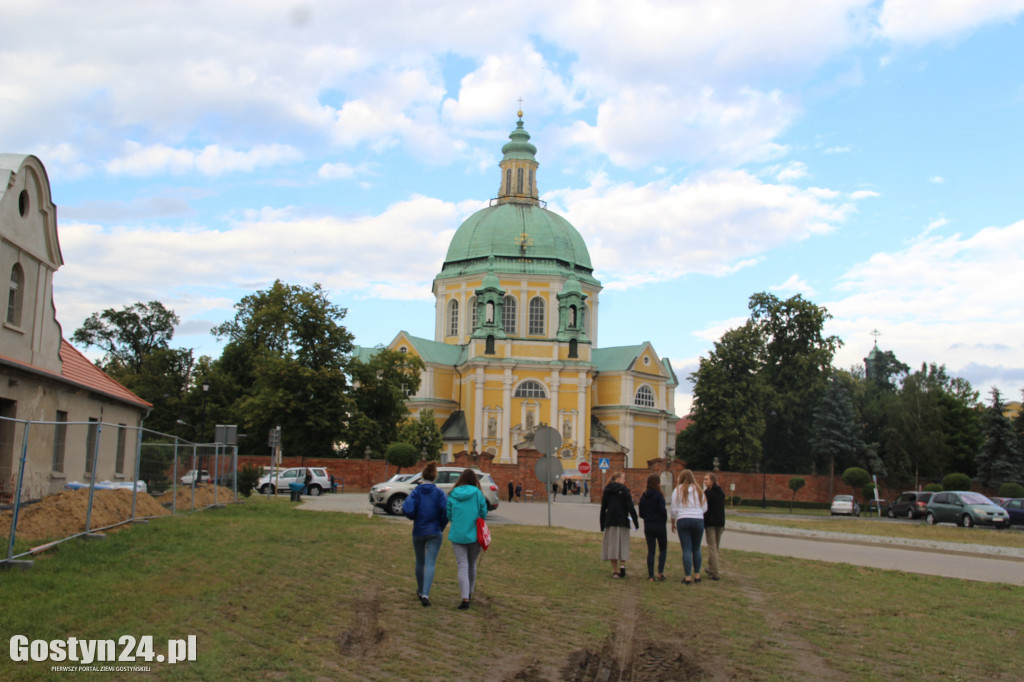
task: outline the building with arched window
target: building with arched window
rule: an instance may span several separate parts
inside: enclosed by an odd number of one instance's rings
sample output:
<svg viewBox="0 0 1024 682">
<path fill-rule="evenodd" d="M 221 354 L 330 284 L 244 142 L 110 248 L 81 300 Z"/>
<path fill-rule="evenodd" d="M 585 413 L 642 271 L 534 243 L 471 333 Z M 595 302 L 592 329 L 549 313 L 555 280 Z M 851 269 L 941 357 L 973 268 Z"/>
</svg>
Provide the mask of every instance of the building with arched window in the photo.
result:
<svg viewBox="0 0 1024 682">
<path fill-rule="evenodd" d="M 436 315 L 434 339 L 422 339 L 401 331 L 387 347 L 404 348 L 422 358 L 426 367 L 418 393 L 408 400 L 412 413 L 432 408 L 441 426 L 447 455 L 465 451 L 492 453 L 496 462 L 515 463 L 518 450 L 532 448 L 532 436 L 539 425 L 551 425 L 562 435 L 561 454 L 566 470 L 603 453 L 623 453 L 629 466 L 645 466 L 648 460 L 663 457 L 675 438 L 674 391 L 678 382 L 669 362 L 659 357 L 650 343 L 608 348 L 598 348 L 600 282 L 595 278 L 587 247 L 576 228 L 541 202 L 535 182 L 538 163 L 520 112 L 516 127 L 503 147 L 498 195 L 488 206 L 469 217 L 456 231 L 433 287 Z"/>
<path fill-rule="evenodd" d="M 128 449 L 151 405 L 105 374 L 63 338 L 52 298 L 54 274 L 63 264 L 58 238 L 56 213 L 45 168 L 37 156 L 0 153 L 0 269 L 8 285 L 7 295 L 0 300 L 5 309 L 0 317 L 0 503 L 11 503 L 20 467 L 19 439 L 26 457 L 22 482 L 22 499 L 35 499 L 64 489 L 66 482 L 77 480 L 136 480 L 135 458 Z M 103 430 L 104 422 L 116 428 Z"/>
</svg>

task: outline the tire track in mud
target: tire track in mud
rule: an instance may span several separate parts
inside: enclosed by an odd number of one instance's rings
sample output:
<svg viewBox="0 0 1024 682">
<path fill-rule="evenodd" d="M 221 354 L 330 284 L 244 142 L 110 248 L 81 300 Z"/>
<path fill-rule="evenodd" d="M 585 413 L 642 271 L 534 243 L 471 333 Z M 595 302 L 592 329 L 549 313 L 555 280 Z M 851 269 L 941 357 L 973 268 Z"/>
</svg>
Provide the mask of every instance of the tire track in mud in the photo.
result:
<svg viewBox="0 0 1024 682">
<path fill-rule="evenodd" d="M 740 588 L 740 592 L 750 601 L 752 607 L 762 614 L 769 633 L 763 642 L 773 646 L 783 648 L 792 655 L 792 670 L 796 679 L 826 679 L 840 681 L 849 679 L 847 675 L 831 666 L 827 660 L 820 655 L 818 647 L 806 640 L 792 629 L 787 614 L 772 609 L 767 606 L 765 597 L 760 591 L 746 584 Z"/>
<path fill-rule="evenodd" d="M 388 633 L 380 624 L 379 615 L 381 611 L 380 599 L 375 589 L 362 599 L 354 600 L 353 605 L 355 612 L 352 626 L 338 636 L 338 649 L 341 656 L 360 657 L 368 655 L 383 643 Z"/>
</svg>

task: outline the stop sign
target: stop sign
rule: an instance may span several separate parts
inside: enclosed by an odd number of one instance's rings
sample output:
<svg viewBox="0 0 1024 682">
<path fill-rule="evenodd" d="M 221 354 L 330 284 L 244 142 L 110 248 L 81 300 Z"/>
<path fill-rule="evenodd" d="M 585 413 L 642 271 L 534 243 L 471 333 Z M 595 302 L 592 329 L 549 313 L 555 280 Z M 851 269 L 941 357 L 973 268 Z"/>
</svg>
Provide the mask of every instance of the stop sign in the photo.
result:
<svg viewBox="0 0 1024 682">
<path fill-rule="evenodd" d="M 591 465 L 585 461 L 583 461 L 578 464 L 578 470 L 581 474 L 585 474 L 589 473 L 591 469 Z"/>
</svg>

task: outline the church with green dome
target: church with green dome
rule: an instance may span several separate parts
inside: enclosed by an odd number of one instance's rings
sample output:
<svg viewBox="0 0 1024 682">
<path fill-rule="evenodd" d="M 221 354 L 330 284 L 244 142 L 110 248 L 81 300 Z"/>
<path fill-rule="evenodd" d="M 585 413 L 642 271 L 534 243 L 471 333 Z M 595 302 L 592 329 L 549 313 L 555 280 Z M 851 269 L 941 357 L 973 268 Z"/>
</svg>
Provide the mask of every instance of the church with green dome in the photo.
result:
<svg viewBox="0 0 1024 682">
<path fill-rule="evenodd" d="M 594 276 L 588 248 L 579 232 L 563 217 L 547 209 L 538 192 L 536 151 L 520 117 L 502 150 L 500 186 L 490 205 L 469 217 L 456 231 L 432 288 L 435 299 L 435 338 L 425 340 L 400 331 L 387 348 L 418 355 L 426 365 L 419 391 L 407 401 L 413 415 L 432 408 L 443 433 L 445 462 L 463 451 L 491 457 L 494 463 L 517 464 L 519 450 L 533 450 L 533 435 L 540 424 L 556 428 L 563 438 L 559 453 L 566 473 L 575 473 L 580 462 L 597 463 L 600 456 L 615 455 L 628 466 L 646 467 L 649 460 L 665 457 L 675 438 L 674 391 L 678 383 L 669 361 L 659 357 L 650 342 L 601 349 L 598 344 L 600 283 Z"/>
</svg>

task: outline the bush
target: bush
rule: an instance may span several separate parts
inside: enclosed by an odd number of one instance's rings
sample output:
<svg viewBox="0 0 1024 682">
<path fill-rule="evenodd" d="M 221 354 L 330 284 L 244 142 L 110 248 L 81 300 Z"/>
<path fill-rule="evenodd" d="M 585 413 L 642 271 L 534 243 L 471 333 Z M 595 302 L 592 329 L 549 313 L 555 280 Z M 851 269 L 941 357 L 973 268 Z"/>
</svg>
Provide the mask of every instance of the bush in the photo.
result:
<svg viewBox="0 0 1024 682">
<path fill-rule="evenodd" d="M 861 490 L 862 496 L 865 501 L 875 499 L 875 492 L 874 492 L 877 487 L 874 483 L 870 483 L 863 486 Z"/>
<path fill-rule="evenodd" d="M 239 493 L 246 497 L 250 497 L 255 486 L 261 476 L 262 472 L 260 468 L 251 464 L 246 464 L 239 470 L 237 484 Z"/>
<path fill-rule="evenodd" d="M 853 489 L 861 488 L 871 482 L 871 475 L 864 469 L 857 467 L 850 467 L 845 470 L 842 475 L 842 480 Z"/>
<path fill-rule="evenodd" d="M 949 491 L 971 491 L 971 480 L 969 476 L 961 473 L 953 473 L 945 476 L 942 480 L 942 489 Z"/>
<path fill-rule="evenodd" d="M 998 496 L 1003 497 L 1008 497 L 1013 498 L 1024 497 L 1024 487 L 1019 484 L 1011 482 L 1006 482 L 1001 485 L 998 492 Z"/>
<path fill-rule="evenodd" d="M 923 491 L 928 492 L 942 492 L 943 488 L 941 484 L 937 483 L 931 483 L 923 486 Z"/>
<path fill-rule="evenodd" d="M 742 497 L 738 495 L 734 495 L 731 499 L 731 502 L 733 506 L 738 506 L 740 505 L 742 501 Z"/>
<path fill-rule="evenodd" d="M 385 455 L 385 461 L 397 466 L 399 471 L 403 468 L 414 466 L 417 462 L 419 458 L 419 452 L 412 444 L 401 442 L 390 443 L 386 450 Z"/>
</svg>

